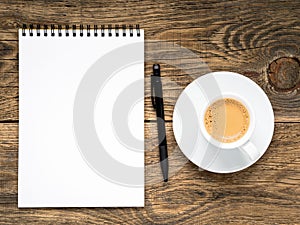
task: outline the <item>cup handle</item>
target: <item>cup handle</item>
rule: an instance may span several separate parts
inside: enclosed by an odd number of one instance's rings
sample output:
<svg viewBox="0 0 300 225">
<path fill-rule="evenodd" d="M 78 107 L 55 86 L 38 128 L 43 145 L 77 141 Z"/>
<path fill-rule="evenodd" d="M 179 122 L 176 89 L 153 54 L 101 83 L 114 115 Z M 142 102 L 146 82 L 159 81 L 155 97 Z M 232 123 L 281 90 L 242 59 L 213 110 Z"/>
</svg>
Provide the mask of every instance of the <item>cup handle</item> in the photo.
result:
<svg viewBox="0 0 300 225">
<path fill-rule="evenodd" d="M 251 160 L 254 160 L 258 158 L 260 154 L 260 153 L 257 149 L 256 147 L 252 142 L 248 141 L 248 142 L 243 145 L 244 146 L 239 147 L 239 149 L 243 150 L 248 155 Z"/>
</svg>

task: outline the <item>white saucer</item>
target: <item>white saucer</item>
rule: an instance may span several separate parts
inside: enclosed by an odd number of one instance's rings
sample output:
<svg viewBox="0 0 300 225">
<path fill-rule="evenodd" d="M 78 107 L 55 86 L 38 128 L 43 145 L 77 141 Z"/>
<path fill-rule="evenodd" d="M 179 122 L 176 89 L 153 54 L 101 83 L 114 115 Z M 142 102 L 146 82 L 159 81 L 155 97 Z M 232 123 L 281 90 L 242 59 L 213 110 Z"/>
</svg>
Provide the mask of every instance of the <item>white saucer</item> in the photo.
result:
<svg viewBox="0 0 300 225">
<path fill-rule="evenodd" d="M 254 82 L 250 79 L 242 75 L 231 72 L 213 72 L 200 77 L 187 86 L 178 99 L 173 114 L 173 129 L 176 140 L 181 150 L 187 158 L 202 169 L 217 173 L 226 173 L 237 172 L 250 166 L 256 162 L 266 151 L 271 141 L 274 130 L 274 113 L 270 102 L 267 96 L 261 88 Z M 228 92 L 236 94 L 247 100 L 253 109 L 255 116 L 255 128 L 249 140 L 258 148 L 259 153 L 255 159 L 250 159 L 249 156 L 238 148 L 230 149 L 222 149 L 211 144 L 205 139 L 200 130 L 200 116 L 199 112 L 213 99 L 221 95 Z"/>
</svg>

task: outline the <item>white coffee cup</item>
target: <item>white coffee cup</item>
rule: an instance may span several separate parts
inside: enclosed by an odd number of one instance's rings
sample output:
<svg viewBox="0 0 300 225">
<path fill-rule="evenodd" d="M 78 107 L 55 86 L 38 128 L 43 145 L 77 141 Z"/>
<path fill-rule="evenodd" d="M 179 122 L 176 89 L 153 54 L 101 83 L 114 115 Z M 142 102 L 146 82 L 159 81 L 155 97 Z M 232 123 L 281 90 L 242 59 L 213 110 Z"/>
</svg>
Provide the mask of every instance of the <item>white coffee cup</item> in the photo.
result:
<svg viewBox="0 0 300 225">
<path fill-rule="evenodd" d="M 215 146 L 219 148 L 226 149 L 234 149 L 238 148 L 240 150 L 244 152 L 249 156 L 250 160 L 254 160 L 258 158 L 259 155 L 260 157 L 260 153 L 256 147 L 250 140 L 250 138 L 254 130 L 255 126 L 255 116 L 254 112 L 251 107 L 251 106 L 245 99 L 238 95 L 234 93 L 230 93 L 226 92 L 228 93 L 223 93 L 219 96 L 212 99 L 208 101 L 207 105 L 205 106 L 201 112 L 200 119 L 200 128 L 201 132 L 207 141 Z M 227 143 L 221 142 L 216 139 L 210 135 L 207 131 L 205 127 L 204 121 L 205 113 L 208 107 L 216 101 L 220 100 L 225 98 L 230 98 L 236 100 L 244 105 L 245 107 L 248 111 L 250 119 L 249 126 L 247 132 L 239 139 L 233 142 Z"/>
</svg>

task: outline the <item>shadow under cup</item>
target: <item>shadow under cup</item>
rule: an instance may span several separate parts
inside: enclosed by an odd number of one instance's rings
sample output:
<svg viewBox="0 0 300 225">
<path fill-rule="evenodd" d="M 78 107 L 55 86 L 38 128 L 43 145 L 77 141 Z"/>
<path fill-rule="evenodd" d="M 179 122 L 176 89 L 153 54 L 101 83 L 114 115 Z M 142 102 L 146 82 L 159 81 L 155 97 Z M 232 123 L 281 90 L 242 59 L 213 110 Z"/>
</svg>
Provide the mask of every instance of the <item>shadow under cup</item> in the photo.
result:
<svg viewBox="0 0 300 225">
<path fill-rule="evenodd" d="M 250 142 L 250 138 L 254 130 L 255 124 L 255 116 L 252 109 L 250 105 L 246 100 L 239 96 L 231 93 L 227 93 L 210 100 L 207 104 L 203 109 L 200 120 L 200 125 L 201 131 L 203 135 L 207 140 L 210 143 L 221 149 L 231 149 L 238 148 L 243 151 L 249 156 L 250 160 L 254 160 L 259 154 L 259 153 L 255 146 Z M 232 131 L 238 131 L 235 135 Z M 225 136 L 231 133 L 232 136 Z"/>
</svg>

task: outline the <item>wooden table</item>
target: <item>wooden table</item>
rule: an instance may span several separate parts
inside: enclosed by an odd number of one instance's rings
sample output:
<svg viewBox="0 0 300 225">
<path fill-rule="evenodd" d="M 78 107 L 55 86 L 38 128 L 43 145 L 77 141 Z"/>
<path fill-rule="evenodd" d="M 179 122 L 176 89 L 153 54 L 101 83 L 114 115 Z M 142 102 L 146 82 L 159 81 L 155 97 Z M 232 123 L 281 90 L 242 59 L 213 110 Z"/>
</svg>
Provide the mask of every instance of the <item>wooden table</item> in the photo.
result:
<svg viewBox="0 0 300 225">
<path fill-rule="evenodd" d="M 16 223 L 27 224 L 87 223 L 138 224 L 164 223 L 185 224 L 300 224 L 300 72 L 300 1 L 290 0 L 251 1 L 247 0 L 224 1 L 208 0 L 195 2 L 184 0 L 161 2 L 152 0 L 124 2 L 117 0 L 99 2 L 92 0 L 75 2 L 67 1 L 16 1 L 2 0 L 0 4 L 1 21 L 0 26 L 0 151 L 0 224 Z M 183 58 L 177 62 L 179 66 L 171 66 L 167 63 L 163 65 L 164 88 L 166 99 L 167 136 L 172 157 L 171 165 L 177 168 L 168 183 L 154 181 L 161 176 L 158 164 L 157 143 L 155 129 L 155 114 L 151 106 L 149 95 L 149 78 L 152 62 L 146 61 L 145 133 L 146 137 L 146 199 L 144 208 L 74 208 L 52 209 L 17 209 L 18 130 L 18 43 L 17 28 L 24 24 L 133 24 L 139 23 L 145 31 L 145 39 L 181 46 L 192 51 L 196 58 Z M 177 97 L 187 84 L 200 74 L 198 69 L 200 60 L 212 71 L 227 70 L 243 74 L 259 84 L 269 97 L 274 108 L 276 124 L 273 140 L 265 155 L 254 165 L 244 171 L 232 174 L 222 175 L 198 170 L 196 166 L 186 160 L 178 150 L 172 131 L 172 111 Z M 146 54 L 150 51 L 146 45 Z"/>
</svg>

